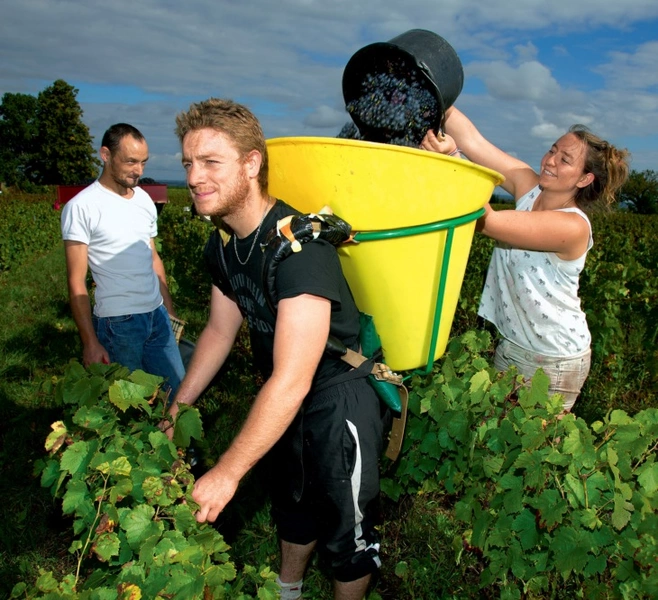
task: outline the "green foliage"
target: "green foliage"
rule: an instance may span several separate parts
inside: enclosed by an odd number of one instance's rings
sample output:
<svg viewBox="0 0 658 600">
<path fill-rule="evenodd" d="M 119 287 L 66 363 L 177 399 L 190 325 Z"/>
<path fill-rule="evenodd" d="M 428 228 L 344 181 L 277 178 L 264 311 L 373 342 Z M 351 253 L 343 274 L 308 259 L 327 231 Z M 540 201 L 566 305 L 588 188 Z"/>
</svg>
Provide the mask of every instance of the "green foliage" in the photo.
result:
<svg viewBox="0 0 658 600">
<path fill-rule="evenodd" d="M 493 344 L 475 315 L 493 242 L 476 234 L 452 331 L 465 336 L 452 342 L 432 375 L 411 380 L 411 413 L 401 462 L 387 465 L 381 529 L 383 566 L 377 592 L 384 598 L 557 598 L 649 598 L 655 587 L 655 482 L 654 452 L 641 461 L 637 445 L 652 437 L 658 380 L 657 330 L 658 217 L 615 213 L 592 217 L 595 241 L 581 280 L 581 295 L 593 336 L 593 368 L 575 408 L 577 414 L 557 423 L 540 375 L 528 389 L 510 373 L 500 378 L 489 368 Z M 93 493 L 66 489 L 71 475 L 57 467 L 58 497 L 70 511 L 63 522 L 46 489 L 31 481 L 32 459 L 43 456 L 42 443 L 50 422 L 62 420 L 69 438 L 50 460 L 56 461 L 79 440 L 91 445 L 95 434 L 80 425 L 98 418 L 89 410 L 65 404 L 65 416 L 47 389 L 51 378 L 62 388 L 61 365 L 79 353 L 79 339 L 66 302 L 66 279 L 59 237 L 59 212 L 51 210 L 52 197 L 0 195 L 0 250 L 15 246 L 0 278 L 3 305 L 9 311 L 0 335 L 0 399 L 6 408 L 0 435 L 3 505 L 0 540 L 7 552 L 0 553 L 1 595 L 6 598 L 16 582 L 15 597 L 129 597 L 132 582 L 106 590 L 120 569 L 126 578 L 133 567 L 117 565 L 130 532 L 146 519 L 142 511 L 153 507 L 165 528 L 157 550 L 179 544 L 175 526 L 161 515 L 176 508 L 181 499 L 156 507 L 145 500 L 130 525 L 114 527 L 120 546 L 109 533 L 95 544 L 95 528 L 64 533 L 63 527 L 96 516 L 94 501 L 77 517 L 75 503 Z M 166 260 L 178 313 L 195 324 L 185 332 L 198 332 L 205 322 L 209 284 L 200 256 L 211 226 L 189 214 L 189 192 L 169 189 L 169 202 L 160 216 L 161 255 Z M 240 497 L 229 504 L 218 526 L 230 542 L 236 575 L 229 598 L 256 592 L 268 568 L 241 567 L 243 561 L 274 566 L 277 553 L 273 526 L 266 507 L 254 499 L 262 491 L 256 475 L 239 488 Z M 241 336 L 223 371 L 197 404 L 204 416 L 203 462 L 208 468 L 230 441 L 243 419 L 257 387 L 246 336 Z M 108 428 L 118 418 L 118 439 L 128 438 L 123 447 L 97 450 L 121 452 L 146 434 L 139 453 L 165 452 L 166 443 L 156 451 L 146 431 L 156 434 L 160 399 L 147 407 L 125 390 L 136 389 L 125 373 L 105 373 L 97 406 L 107 406 Z M 172 472 L 179 455 L 150 480 L 132 486 L 172 501 L 161 477 L 173 477 L 185 495 L 192 488 L 179 484 L 187 470 Z M 325 575 L 314 560 L 305 582 L 306 596 L 319 599 L 333 596 Z M 94 398 L 97 372 L 81 378 L 78 391 Z M 81 459 L 83 446 L 78 445 L 66 455 L 65 465 L 72 470 Z M 85 469 L 97 479 L 93 490 L 102 491 L 107 472 Z M 157 552 L 145 542 L 136 564 Z M 584 459 L 593 460 L 592 474 L 577 469 Z M 115 490 L 124 476 L 115 473 L 107 485 Z M 136 501 L 128 494 L 113 510 L 126 507 Z M 144 467 L 132 463 L 134 452 L 127 459 L 132 475 Z M 199 435 L 200 424 L 191 412 L 195 425 L 186 433 Z M 85 531 L 93 534 L 84 558 Z M 176 442 L 184 446 L 188 438 L 179 435 Z M 80 559 L 80 578 L 72 591 Z M 156 568 L 169 568 L 164 557 Z M 120 461 L 111 468 L 128 469 Z"/>
<path fill-rule="evenodd" d="M 96 177 L 100 163 L 95 154 L 89 129 L 82 121 L 83 112 L 76 99 L 78 90 L 60 79 L 39 93 L 37 98 L 21 94 L 5 94 L 0 109 L 0 129 L 2 144 L 0 155 L 2 159 L 0 177 L 4 177 L 8 183 L 30 191 L 36 186 L 59 184 L 80 184 Z"/>
<path fill-rule="evenodd" d="M 0 181 L 10 186 L 19 185 L 27 180 L 27 165 L 36 151 L 37 127 L 37 99 L 33 95 L 4 93 L 0 107 Z"/>
<path fill-rule="evenodd" d="M 50 251 L 61 243 L 60 224 L 60 212 L 53 210 L 51 198 L 45 194 L 37 196 L 24 194 L 10 195 L 3 194 L 0 198 L 0 273 L 9 270 L 22 263 L 27 262 L 44 253 Z"/>
<path fill-rule="evenodd" d="M 580 292 L 592 337 L 592 370 L 583 391 L 583 398 L 592 398 L 588 410 L 590 420 L 601 418 L 611 405 L 633 412 L 649 407 L 658 390 L 658 217 L 615 213 L 593 215 L 592 222 L 596 243 L 589 253 L 585 269 L 580 277 Z"/>
<path fill-rule="evenodd" d="M 561 397 L 548 397 L 548 379 L 540 370 L 527 386 L 514 370 L 498 375 L 483 356 L 492 344 L 488 332 L 471 332 L 451 341 L 443 363 L 427 378 L 415 377 L 411 386 L 409 419 L 402 458 L 383 482 L 383 490 L 394 500 L 407 493 L 424 495 L 442 492 L 454 500 L 454 517 L 465 529 L 454 537 L 453 546 L 458 563 L 468 553 L 481 558 L 480 586 L 484 589 L 499 588 L 501 598 L 546 598 L 566 589 L 583 598 L 653 598 L 658 594 L 658 511 L 658 407 L 645 410 L 633 417 L 618 409 L 590 426 L 572 414 L 560 418 Z"/>
<path fill-rule="evenodd" d="M 197 507 L 191 495 L 195 481 L 183 455 L 157 426 L 166 412 L 166 399 L 159 389 L 162 379 L 139 371 L 131 372 L 118 365 L 94 365 L 87 370 L 73 360 L 68 366 L 64 377 L 55 382 L 54 390 L 58 403 L 64 407 L 64 419 L 54 423 L 45 445 L 51 457 L 38 465 L 42 486 L 50 489 L 54 497 L 61 499 L 63 513 L 71 517 L 75 538 L 68 551 L 76 557 L 76 570 L 58 580 L 52 573 L 43 571 L 33 586 L 21 581 L 14 587 L 11 598 L 85 599 L 98 598 L 243 598 L 275 599 L 278 587 L 275 582 L 276 575 L 267 566 L 258 570 L 247 565 L 239 575 L 229 555 L 229 547 L 218 532 L 208 524 L 198 524 L 193 513 Z M 201 435 L 200 415 L 195 408 L 186 408 L 176 422 L 174 438 L 187 441 Z"/>
<path fill-rule="evenodd" d="M 211 281 L 205 267 L 203 251 L 213 226 L 199 217 L 191 216 L 189 194 L 183 190 L 173 190 L 169 193 L 170 201 L 164 208 L 159 217 L 160 255 L 165 265 L 170 291 L 180 305 L 192 310 L 206 310 L 209 304 Z"/>
<path fill-rule="evenodd" d="M 618 200 L 632 212 L 647 215 L 651 214 L 653 215 L 658 214 L 658 172 L 651 170 L 646 170 L 641 172 L 632 170 L 628 179 L 622 187 L 618 196 Z"/>
</svg>

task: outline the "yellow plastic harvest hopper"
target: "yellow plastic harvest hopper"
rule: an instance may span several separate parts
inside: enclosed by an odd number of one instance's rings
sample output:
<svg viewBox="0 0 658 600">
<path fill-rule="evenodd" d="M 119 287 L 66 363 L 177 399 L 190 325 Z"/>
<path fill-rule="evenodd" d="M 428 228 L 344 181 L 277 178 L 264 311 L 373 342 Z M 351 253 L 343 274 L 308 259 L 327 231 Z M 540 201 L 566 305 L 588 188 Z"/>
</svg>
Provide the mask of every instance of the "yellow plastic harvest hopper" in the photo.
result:
<svg viewBox="0 0 658 600">
<path fill-rule="evenodd" d="M 426 373 L 445 351 L 466 267 L 476 222 L 495 187 L 504 180 L 499 173 L 460 159 L 411 148 L 346 139 L 313 137 L 273 138 L 267 141 L 270 164 L 269 192 L 304 213 L 318 213 L 325 205 L 352 226 L 358 244 L 344 244 L 338 250 L 343 270 L 360 310 L 373 316 L 383 346 L 385 361 L 392 370 L 401 371 L 426 367 Z"/>
</svg>

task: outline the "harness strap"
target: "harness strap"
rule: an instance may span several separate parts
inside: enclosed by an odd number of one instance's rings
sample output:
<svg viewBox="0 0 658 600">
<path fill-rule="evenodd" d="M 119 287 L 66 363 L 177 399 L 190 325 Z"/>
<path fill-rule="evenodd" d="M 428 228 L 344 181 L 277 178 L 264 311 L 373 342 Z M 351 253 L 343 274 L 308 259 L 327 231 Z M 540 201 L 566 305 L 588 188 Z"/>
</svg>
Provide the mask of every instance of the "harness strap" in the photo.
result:
<svg viewBox="0 0 658 600">
<path fill-rule="evenodd" d="M 397 385 L 402 385 L 403 380 L 402 376 L 392 371 L 386 364 L 378 362 L 373 362 L 373 366 L 370 373 L 377 381 L 383 381 Z M 357 369 L 361 364 L 369 359 L 363 355 L 348 348 L 346 348 L 345 354 L 341 358 L 344 362 Z"/>
<path fill-rule="evenodd" d="M 385 454 L 391 461 L 395 461 L 399 455 L 403 441 L 406 422 L 408 402 L 408 391 L 402 382 L 402 376 L 392 372 L 388 366 L 382 363 L 373 362 L 370 374 L 379 381 L 386 381 L 397 386 L 397 390 L 400 398 L 400 415 L 392 418 L 389 440 Z M 354 351 L 348 348 L 345 353 L 341 358 L 343 361 L 357 369 L 364 363 L 370 360 L 361 354 Z"/>
</svg>

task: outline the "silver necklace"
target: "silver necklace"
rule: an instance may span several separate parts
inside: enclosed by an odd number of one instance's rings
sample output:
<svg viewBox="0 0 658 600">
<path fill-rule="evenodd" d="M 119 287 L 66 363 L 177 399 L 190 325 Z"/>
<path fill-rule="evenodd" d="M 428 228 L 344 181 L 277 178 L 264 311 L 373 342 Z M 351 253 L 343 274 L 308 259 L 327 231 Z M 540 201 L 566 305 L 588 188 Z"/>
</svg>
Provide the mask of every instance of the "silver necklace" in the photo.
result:
<svg viewBox="0 0 658 600">
<path fill-rule="evenodd" d="M 237 236 L 234 234 L 233 238 L 234 242 L 234 249 L 236 258 L 241 266 L 245 266 L 249 261 L 254 249 L 260 233 L 261 228 L 267 213 L 269 205 L 269 197 L 263 213 L 263 214 L 259 223 L 256 230 L 254 238 L 247 256 L 244 262 L 240 259 L 237 248 Z"/>
</svg>

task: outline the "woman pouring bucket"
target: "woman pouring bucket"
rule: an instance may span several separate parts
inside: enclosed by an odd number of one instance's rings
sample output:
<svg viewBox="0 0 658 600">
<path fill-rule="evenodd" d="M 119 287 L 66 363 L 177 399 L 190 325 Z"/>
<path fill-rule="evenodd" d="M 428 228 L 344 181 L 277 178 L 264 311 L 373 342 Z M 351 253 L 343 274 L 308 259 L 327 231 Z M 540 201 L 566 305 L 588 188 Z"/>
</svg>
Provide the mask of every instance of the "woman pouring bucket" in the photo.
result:
<svg viewBox="0 0 658 600">
<path fill-rule="evenodd" d="M 591 225 L 585 211 L 598 205 L 611 206 L 628 175 L 628 153 L 606 142 L 581 125 L 574 125 L 548 149 L 542 160 L 539 172 L 503 151 L 484 138 L 472 122 L 453 105 L 463 86 L 463 68 L 453 48 L 441 37 L 426 30 L 411 30 L 385 43 L 372 44 L 358 51 L 346 66 L 343 79 L 343 92 L 348 110 L 358 131 L 354 136 L 371 142 L 398 143 L 453 156 L 463 153 L 470 161 L 501 173 L 506 179 L 501 185 L 515 199 L 515 210 L 493 211 L 487 202 L 484 215 L 478 220 L 476 230 L 497 241 L 488 271 L 478 314 L 495 325 L 500 335 L 493 364 L 500 371 L 513 365 L 528 379 L 541 367 L 550 379 L 549 394 L 562 394 L 565 413 L 571 410 L 590 370 L 591 338 L 578 293 L 578 280 L 593 240 Z"/>
</svg>

